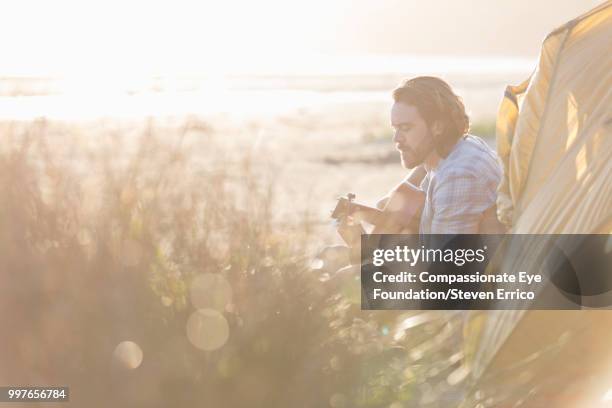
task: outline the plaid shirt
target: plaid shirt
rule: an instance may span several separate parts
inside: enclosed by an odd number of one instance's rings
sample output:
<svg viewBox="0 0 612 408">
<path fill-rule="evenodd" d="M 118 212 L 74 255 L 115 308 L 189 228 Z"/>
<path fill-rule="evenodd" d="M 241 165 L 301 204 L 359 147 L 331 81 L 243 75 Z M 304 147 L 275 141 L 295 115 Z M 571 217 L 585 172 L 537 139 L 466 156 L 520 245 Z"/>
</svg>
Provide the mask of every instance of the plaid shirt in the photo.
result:
<svg viewBox="0 0 612 408">
<path fill-rule="evenodd" d="M 501 180 L 502 170 L 496 153 L 479 137 L 468 135 L 460 139 L 452 151 L 445 159 L 441 160 L 435 169 L 430 169 L 421 184 L 421 188 L 426 192 L 426 200 L 421 218 L 420 229 L 420 234 L 463 234 L 478 233 L 478 228 L 484 212 L 496 203 L 497 188 Z"/>
</svg>

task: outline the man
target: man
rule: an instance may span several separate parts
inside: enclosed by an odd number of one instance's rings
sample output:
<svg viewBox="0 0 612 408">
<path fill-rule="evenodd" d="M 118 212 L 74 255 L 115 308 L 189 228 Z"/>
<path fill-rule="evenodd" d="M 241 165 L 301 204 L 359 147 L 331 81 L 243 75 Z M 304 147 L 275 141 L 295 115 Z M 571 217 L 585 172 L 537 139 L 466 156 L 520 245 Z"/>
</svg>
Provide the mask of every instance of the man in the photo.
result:
<svg viewBox="0 0 612 408">
<path fill-rule="evenodd" d="M 420 234 L 464 234 L 490 232 L 502 232 L 497 229 L 495 209 L 496 191 L 501 179 L 502 171 L 495 153 L 481 138 L 467 134 L 470 124 L 462 100 L 453 91 L 449 85 L 440 78 L 424 76 L 407 80 L 393 92 L 394 103 L 391 110 L 391 123 L 395 131 L 393 141 L 400 154 L 402 165 L 408 169 L 415 169 L 408 179 L 421 187 L 426 194 L 420 225 Z M 419 170 L 426 175 L 419 181 Z M 384 199 L 379 204 L 384 204 Z"/>
<path fill-rule="evenodd" d="M 479 137 L 467 134 L 469 127 L 469 120 L 462 101 L 441 78 L 423 76 L 408 80 L 392 92 L 394 103 L 391 110 L 391 123 L 395 131 L 393 141 L 400 154 L 402 166 L 413 171 L 403 181 L 419 186 L 425 193 L 425 201 L 421 216 L 419 234 L 456 234 L 503 233 L 503 227 L 497 220 L 495 203 L 502 172 L 496 153 Z M 323 249 L 317 257 L 323 260 L 331 271 L 349 263 L 349 247 L 334 246 Z M 377 207 L 384 208 L 388 200 L 388 195 L 377 203 Z M 356 249 L 360 242 L 355 242 L 352 248 Z"/>
<path fill-rule="evenodd" d="M 394 129 L 393 141 L 400 154 L 402 166 L 413 170 L 405 181 L 418 186 L 425 192 L 425 198 L 418 231 L 431 248 L 443 248 L 451 234 L 498 233 L 503 232 L 496 216 L 496 204 L 497 188 L 501 180 L 502 170 L 496 154 L 481 138 L 468 134 L 469 120 L 462 101 L 444 80 L 433 77 L 416 77 L 405 82 L 393 92 L 393 104 L 391 110 L 391 123 Z M 371 291 L 354 278 L 359 276 L 360 268 L 354 261 L 352 266 L 343 267 L 334 275 L 332 292 L 355 293 L 353 303 L 369 308 L 368 295 Z M 447 400 L 449 406 L 458 404 L 464 396 L 460 381 L 455 387 L 451 387 L 440 396 L 440 400 Z M 441 360 L 462 351 L 462 329 L 454 331 L 448 343 L 447 356 L 442 355 Z M 445 315 L 440 313 L 439 318 L 461 325 L 464 314 Z M 423 300 L 423 308 L 436 308 L 436 302 Z M 377 203 L 380 209 L 386 206 L 388 196 Z M 336 247 L 334 255 L 342 254 L 340 247 Z M 458 302 L 454 306 L 462 308 L 465 302 Z M 436 266 L 431 266 L 430 273 L 437 270 Z M 472 286 L 467 285 L 464 289 L 471 290 Z M 431 234 L 449 234 L 444 236 Z"/>
</svg>

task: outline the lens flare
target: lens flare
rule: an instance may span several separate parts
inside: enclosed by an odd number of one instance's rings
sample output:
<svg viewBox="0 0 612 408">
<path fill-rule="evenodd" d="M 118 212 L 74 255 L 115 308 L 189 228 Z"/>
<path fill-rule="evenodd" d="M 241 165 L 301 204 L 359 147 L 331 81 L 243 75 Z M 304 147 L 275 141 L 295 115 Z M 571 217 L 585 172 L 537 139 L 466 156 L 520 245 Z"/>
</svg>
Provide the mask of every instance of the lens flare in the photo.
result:
<svg viewBox="0 0 612 408">
<path fill-rule="evenodd" d="M 123 368 L 128 369 L 135 369 L 139 367 L 142 362 L 143 358 L 143 353 L 139 345 L 134 342 L 130 341 L 123 341 L 117 345 L 113 353 L 113 360 L 117 363 Z"/>
<path fill-rule="evenodd" d="M 190 342 L 196 347 L 202 350 L 209 351 L 215 350 L 223 346 L 227 341 L 229 337 L 229 325 L 225 317 L 219 311 L 212 309 L 199 309 L 192 313 L 188 320 L 186 327 L 187 335 Z"/>
</svg>

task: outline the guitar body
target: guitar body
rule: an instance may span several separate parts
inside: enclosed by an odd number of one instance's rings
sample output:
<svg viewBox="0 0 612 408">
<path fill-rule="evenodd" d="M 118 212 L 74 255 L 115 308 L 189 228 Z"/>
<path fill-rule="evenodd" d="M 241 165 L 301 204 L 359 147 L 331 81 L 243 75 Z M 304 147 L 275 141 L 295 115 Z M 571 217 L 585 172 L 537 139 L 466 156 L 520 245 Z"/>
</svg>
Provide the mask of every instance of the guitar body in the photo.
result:
<svg viewBox="0 0 612 408">
<path fill-rule="evenodd" d="M 366 232 L 361 223 L 365 222 L 374 226 L 371 233 L 380 234 L 418 233 L 421 213 L 425 202 L 425 193 L 413 185 L 407 182 L 403 182 L 396 187 L 387 198 L 383 209 L 376 208 L 353 202 L 354 195 L 350 194 L 345 198 L 340 198 L 336 207 L 331 216 L 340 222 L 338 230 L 345 242 L 352 247 L 357 245 L 361 234 Z"/>
<path fill-rule="evenodd" d="M 403 182 L 397 186 L 391 194 L 385 206 L 382 211 L 381 221 L 373 228 L 372 234 L 397 234 L 402 233 L 415 234 L 419 232 L 420 217 L 424 206 L 425 198 L 425 192 L 419 189 L 415 186 L 406 182 Z"/>
</svg>

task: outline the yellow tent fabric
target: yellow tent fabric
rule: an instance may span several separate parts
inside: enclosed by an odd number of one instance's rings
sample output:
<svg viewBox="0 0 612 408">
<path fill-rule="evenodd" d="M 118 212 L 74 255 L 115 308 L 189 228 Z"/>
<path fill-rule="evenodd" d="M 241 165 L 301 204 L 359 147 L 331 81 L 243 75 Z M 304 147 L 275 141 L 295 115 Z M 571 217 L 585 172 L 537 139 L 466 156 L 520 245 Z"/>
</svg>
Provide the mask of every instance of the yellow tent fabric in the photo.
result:
<svg viewBox="0 0 612 408">
<path fill-rule="evenodd" d="M 497 205 L 499 218 L 515 234 L 612 233 L 612 2 L 609 1 L 551 32 L 543 42 L 538 65 L 531 77 L 518 86 L 509 86 L 500 107 L 497 122 L 497 149 L 504 166 L 504 177 L 499 189 Z M 517 327 L 530 327 L 528 336 L 544 336 L 548 327 L 561 321 L 592 320 L 590 327 L 612 327 L 612 313 L 578 311 L 566 312 L 544 311 L 492 311 L 472 313 L 466 335 L 466 357 L 474 379 L 479 379 L 502 350 L 512 358 L 521 352 L 507 349 L 509 339 Z"/>
<path fill-rule="evenodd" d="M 577 233 L 612 232 L 610 228 L 603 230 L 612 212 L 612 137 L 612 4 L 608 2 L 594 10 L 568 23 L 551 33 L 544 41 L 538 66 L 531 78 L 517 87 L 508 87 L 498 118 L 498 151 L 504 165 L 504 179 L 499 189 L 498 218 L 512 227 L 512 233 Z"/>
</svg>

